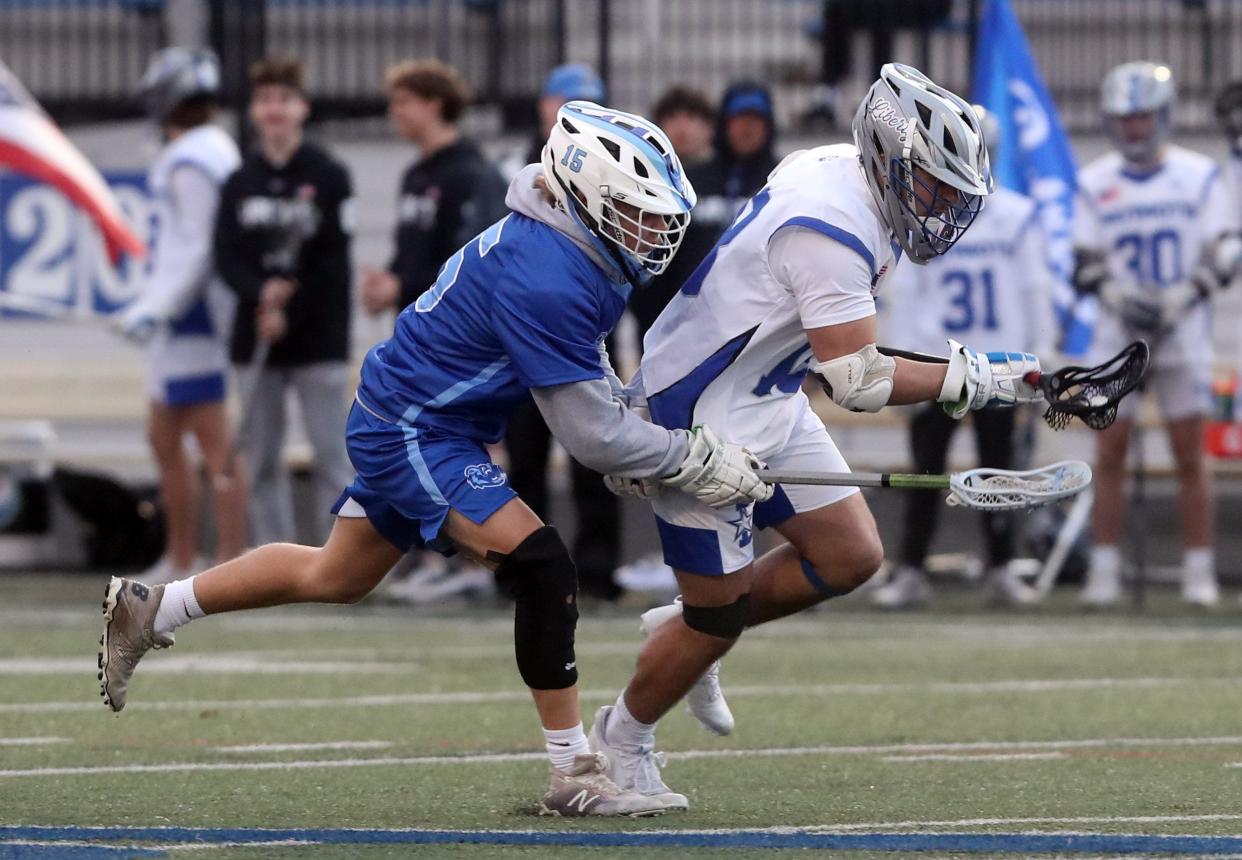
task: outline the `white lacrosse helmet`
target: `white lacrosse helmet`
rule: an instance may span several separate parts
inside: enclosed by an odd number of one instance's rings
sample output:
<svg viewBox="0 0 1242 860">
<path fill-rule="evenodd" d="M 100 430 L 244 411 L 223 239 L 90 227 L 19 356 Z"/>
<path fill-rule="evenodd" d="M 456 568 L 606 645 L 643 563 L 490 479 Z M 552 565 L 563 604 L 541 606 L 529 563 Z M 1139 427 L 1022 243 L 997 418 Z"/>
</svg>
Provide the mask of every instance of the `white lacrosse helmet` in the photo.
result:
<svg viewBox="0 0 1242 860">
<path fill-rule="evenodd" d="M 159 50 L 151 58 L 138 86 L 148 115 L 160 123 L 182 103 L 192 98 L 202 96 L 216 97 L 220 89 L 220 68 L 215 52 L 210 49 L 177 46 Z"/>
<path fill-rule="evenodd" d="M 570 101 L 561 107 L 542 153 L 542 165 L 547 184 L 562 208 L 591 234 L 607 258 L 616 262 L 629 280 L 641 282 L 664 271 L 683 240 L 696 196 L 666 135 L 655 124 L 639 116 L 609 109 L 588 101 Z M 642 223 L 645 215 L 662 216 L 662 227 Z"/>
<path fill-rule="evenodd" d="M 1000 129 L 999 122 L 994 114 L 979 104 L 972 104 L 971 106 L 975 113 L 989 158 L 989 167 L 996 163 L 999 151 Z"/>
<path fill-rule="evenodd" d="M 1172 129 L 1172 110 L 1175 94 L 1172 73 L 1167 66 L 1147 61 L 1134 61 L 1117 66 L 1106 75 L 1101 87 L 1101 109 L 1110 138 L 1126 160 L 1137 164 L 1146 165 L 1154 162 L 1160 148 L 1168 138 Z M 1122 131 L 1119 119 L 1144 114 L 1153 114 L 1154 121 L 1151 133 L 1140 138 L 1129 138 Z"/>
<path fill-rule="evenodd" d="M 854 117 L 851 127 L 866 179 L 883 218 L 903 250 L 915 263 L 924 263 L 945 252 L 957 241 L 981 210 L 984 197 L 993 190 L 990 163 L 978 120 L 969 104 L 910 66 L 890 62 L 882 67 L 879 79 L 872 85 Z"/>
</svg>

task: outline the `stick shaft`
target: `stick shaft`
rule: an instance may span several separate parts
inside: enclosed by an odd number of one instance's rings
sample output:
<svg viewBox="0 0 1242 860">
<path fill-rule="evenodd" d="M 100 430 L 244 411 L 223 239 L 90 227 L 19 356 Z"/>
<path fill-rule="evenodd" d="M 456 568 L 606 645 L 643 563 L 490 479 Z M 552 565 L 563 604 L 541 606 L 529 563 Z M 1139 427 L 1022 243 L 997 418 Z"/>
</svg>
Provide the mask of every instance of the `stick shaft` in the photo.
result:
<svg viewBox="0 0 1242 860">
<path fill-rule="evenodd" d="M 930 475 L 875 473 L 782 472 L 762 470 L 757 473 L 765 483 L 776 484 L 799 484 L 837 486 L 876 487 L 889 487 L 911 489 L 948 489 L 950 485 L 949 475 Z"/>
</svg>

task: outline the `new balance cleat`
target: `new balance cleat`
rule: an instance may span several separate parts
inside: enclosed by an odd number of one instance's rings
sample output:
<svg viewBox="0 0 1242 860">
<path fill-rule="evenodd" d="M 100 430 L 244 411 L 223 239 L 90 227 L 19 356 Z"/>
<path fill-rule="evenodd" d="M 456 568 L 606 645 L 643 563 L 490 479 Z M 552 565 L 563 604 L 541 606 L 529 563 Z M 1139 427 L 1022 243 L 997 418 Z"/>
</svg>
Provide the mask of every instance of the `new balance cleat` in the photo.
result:
<svg viewBox="0 0 1242 860">
<path fill-rule="evenodd" d="M 607 738 L 607 721 L 613 710 L 613 706 L 604 706 L 597 711 L 594 723 L 588 737 L 588 741 L 592 750 L 605 756 L 608 763 L 608 776 L 623 790 L 633 790 L 659 803 L 663 812 L 684 811 L 688 809 L 688 800 L 684 795 L 674 792 L 663 782 L 660 771 L 666 764 L 666 757 L 650 747 L 629 749 L 609 744 Z"/>
<path fill-rule="evenodd" d="M 105 624 L 98 654 L 98 677 L 104 702 L 113 712 L 119 712 L 125 707 L 129 683 L 139 661 L 148 650 L 171 647 L 174 643 L 174 635 L 154 633 L 153 625 L 166 586 L 160 585 L 150 587 L 129 579 L 112 577 L 106 589 L 103 610 Z"/>
<path fill-rule="evenodd" d="M 735 719 L 725 698 L 719 681 L 720 661 L 716 660 L 712 664 L 686 694 L 685 698 L 687 709 L 704 728 L 719 736 L 728 736 L 735 729 Z M 682 613 L 681 600 L 679 596 L 673 604 L 650 609 L 641 616 L 640 629 L 645 636 L 650 636 L 655 629 Z"/>
<path fill-rule="evenodd" d="M 607 775 L 608 760 L 603 754 L 576 755 L 573 765 L 567 770 L 552 769 L 550 784 L 539 809 L 539 814 L 565 817 L 606 816 L 647 817 L 662 814 L 667 807 L 660 801 L 633 790 L 622 790 Z"/>
</svg>

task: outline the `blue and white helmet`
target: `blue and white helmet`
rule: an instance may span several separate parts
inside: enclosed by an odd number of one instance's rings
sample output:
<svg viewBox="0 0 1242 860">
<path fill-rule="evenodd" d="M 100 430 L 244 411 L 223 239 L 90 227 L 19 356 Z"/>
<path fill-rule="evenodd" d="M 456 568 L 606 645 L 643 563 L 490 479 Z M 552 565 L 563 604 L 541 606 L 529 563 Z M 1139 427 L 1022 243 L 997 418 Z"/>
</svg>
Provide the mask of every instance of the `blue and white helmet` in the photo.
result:
<svg viewBox="0 0 1242 860">
<path fill-rule="evenodd" d="M 1160 148 L 1167 141 L 1172 129 L 1172 109 L 1175 93 L 1171 70 L 1165 65 L 1147 61 L 1134 61 L 1117 66 L 1105 76 L 1101 89 L 1101 107 L 1108 133 L 1114 144 L 1126 160 L 1138 164 L 1149 164 L 1154 161 Z M 1140 114 L 1153 114 L 1155 119 L 1152 135 L 1140 138 L 1128 138 L 1122 134 L 1117 119 Z"/>
<path fill-rule="evenodd" d="M 158 122 L 165 120 L 172 111 L 185 101 L 198 96 L 216 96 L 220 89 L 220 71 L 218 59 L 212 49 L 177 46 L 160 50 L 153 55 L 143 75 L 139 86 L 144 105 L 149 116 Z"/>
<path fill-rule="evenodd" d="M 542 166 L 548 186 L 562 208 L 600 242 L 602 251 L 619 265 L 630 280 L 642 280 L 664 272 L 683 240 L 696 196 L 666 135 L 653 123 L 642 117 L 605 108 L 589 101 L 571 101 L 561 107 L 542 153 Z M 662 226 L 643 222 L 646 215 L 662 216 Z"/>
</svg>

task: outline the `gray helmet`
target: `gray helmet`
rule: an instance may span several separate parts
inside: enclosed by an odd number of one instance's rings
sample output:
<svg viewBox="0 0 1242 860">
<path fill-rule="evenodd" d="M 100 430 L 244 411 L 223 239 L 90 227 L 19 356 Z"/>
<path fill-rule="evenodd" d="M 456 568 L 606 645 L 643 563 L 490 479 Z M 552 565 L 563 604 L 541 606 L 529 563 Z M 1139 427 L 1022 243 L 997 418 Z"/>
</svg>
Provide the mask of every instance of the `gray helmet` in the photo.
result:
<svg viewBox="0 0 1242 860">
<path fill-rule="evenodd" d="M 1134 61 L 1117 66 L 1105 76 L 1101 89 L 1101 108 L 1109 135 L 1125 160 L 1139 164 L 1148 164 L 1154 161 L 1158 151 L 1170 135 L 1172 127 L 1171 114 L 1175 94 L 1172 74 L 1168 66 L 1146 61 Z M 1116 120 L 1137 114 L 1155 114 L 1155 126 L 1152 135 L 1138 140 L 1129 140 L 1124 137 Z"/>
<path fill-rule="evenodd" d="M 977 117 L 989 159 L 989 166 L 998 160 L 1000 133 L 999 122 L 994 114 L 982 106 L 977 104 L 971 105 Z"/>
<path fill-rule="evenodd" d="M 910 66 L 890 62 L 882 67 L 879 79 L 872 85 L 854 117 L 852 128 L 863 169 L 877 206 L 899 245 L 914 262 L 923 263 L 946 252 L 969 226 L 983 206 L 983 198 L 993 190 L 989 160 L 977 117 L 969 104 Z"/>
<path fill-rule="evenodd" d="M 153 55 L 140 82 L 140 91 L 148 116 L 161 123 L 182 103 L 192 98 L 203 96 L 216 97 L 220 88 L 220 70 L 216 54 L 210 49 L 177 46 L 164 49 Z"/>
</svg>

